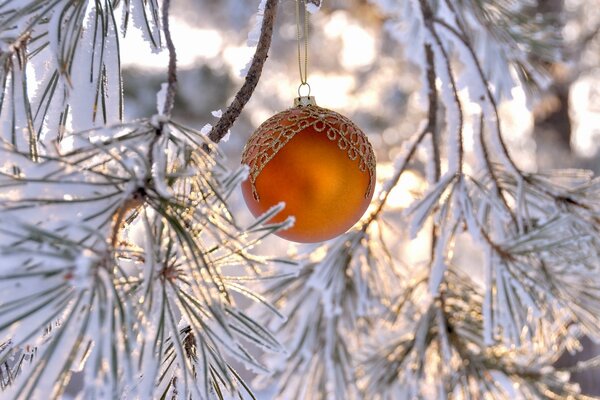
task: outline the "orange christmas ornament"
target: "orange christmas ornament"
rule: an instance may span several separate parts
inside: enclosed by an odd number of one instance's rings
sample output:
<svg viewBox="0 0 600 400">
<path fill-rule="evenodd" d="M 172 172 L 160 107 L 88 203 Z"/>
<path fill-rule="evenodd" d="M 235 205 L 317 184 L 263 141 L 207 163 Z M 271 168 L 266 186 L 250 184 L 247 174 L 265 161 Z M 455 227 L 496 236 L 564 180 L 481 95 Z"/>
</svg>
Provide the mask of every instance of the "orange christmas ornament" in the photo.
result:
<svg viewBox="0 0 600 400">
<path fill-rule="evenodd" d="M 345 232 L 357 222 L 366 210 L 373 196 L 375 181 L 375 158 L 373 150 L 366 136 L 352 121 L 336 112 L 317 106 L 312 98 L 299 98 L 295 107 L 277 114 L 263 123 L 250 138 L 242 156 L 242 162 L 250 167 L 249 179 L 242 183 L 243 197 L 253 215 L 258 216 L 280 202 L 285 202 L 285 209 L 273 218 L 273 222 L 279 222 L 291 215 L 295 218 L 294 226 L 277 234 L 283 238 L 298 242 L 317 242 L 330 239 Z"/>
<path fill-rule="evenodd" d="M 345 232 L 359 220 L 368 207 L 374 192 L 376 163 L 373 150 L 366 136 L 352 121 L 336 112 L 317 106 L 307 81 L 308 53 L 308 17 L 305 0 L 296 0 L 296 12 L 298 35 L 298 63 L 301 81 L 294 107 L 275 115 L 263 123 L 249 139 L 242 156 L 242 162 L 250 167 L 249 178 L 242 183 L 243 196 L 252 214 L 258 216 L 281 202 L 285 202 L 285 209 L 273 218 L 272 222 L 280 222 L 292 215 L 295 219 L 294 227 L 276 233 L 286 239 L 299 242 L 317 242 L 330 239 Z M 304 70 L 301 55 L 300 1 L 303 5 L 304 17 Z M 305 97 L 300 93 L 303 87 L 309 90 Z"/>
</svg>

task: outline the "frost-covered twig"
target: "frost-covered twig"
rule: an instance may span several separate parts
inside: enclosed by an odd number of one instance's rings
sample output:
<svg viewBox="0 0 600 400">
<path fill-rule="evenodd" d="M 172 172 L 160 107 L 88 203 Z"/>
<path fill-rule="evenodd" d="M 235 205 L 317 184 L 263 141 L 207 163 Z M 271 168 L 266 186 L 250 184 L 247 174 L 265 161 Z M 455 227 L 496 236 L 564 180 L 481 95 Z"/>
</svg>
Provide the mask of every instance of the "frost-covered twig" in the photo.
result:
<svg viewBox="0 0 600 400">
<path fill-rule="evenodd" d="M 481 84 L 484 88 L 487 101 L 489 101 L 493 111 L 494 116 L 495 132 L 497 140 L 500 145 L 501 153 L 503 160 L 507 163 L 507 167 L 515 174 L 520 175 L 520 171 L 510 156 L 502 134 L 501 122 L 497 102 L 492 92 L 488 78 L 486 77 L 478 57 L 472 45 L 469 41 L 465 29 L 456 15 L 456 12 L 450 3 L 446 2 L 454 14 L 457 25 L 462 32 L 459 32 L 454 28 L 444 21 L 436 18 L 433 19 L 432 22 L 439 24 L 451 32 L 461 41 L 472 58 L 472 61 L 476 68 Z"/>
<path fill-rule="evenodd" d="M 277 8 L 278 0 L 266 0 L 263 13 L 263 20 L 257 47 L 254 55 L 244 83 L 235 96 L 232 102 L 215 125 L 212 128 L 207 136 L 214 142 L 218 142 L 226 136 L 228 131 L 239 116 L 252 95 L 259 81 L 270 48 Z"/>
<path fill-rule="evenodd" d="M 386 182 L 379 195 L 377 206 L 364 221 L 361 226 L 361 230 L 366 231 L 371 223 L 379 218 L 386 204 L 391 192 L 395 188 L 423 140 L 428 134 L 431 138 L 432 144 L 432 162 L 434 166 L 434 171 L 436 182 L 439 178 L 441 161 L 438 137 L 437 138 L 439 128 L 437 114 L 438 114 L 439 100 L 438 90 L 436 86 L 435 61 L 433 52 L 430 44 L 425 44 L 424 47 L 427 68 L 426 75 L 427 81 L 426 81 L 428 100 L 428 115 L 425 125 L 415 136 L 408 140 L 405 148 L 397 160 L 394 175 Z"/>
<path fill-rule="evenodd" d="M 432 154 L 434 166 L 434 174 L 433 179 L 435 182 L 439 181 L 441 173 L 441 162 L 438 119 L 439 101 L 438 89 L 436 85 L 435 56 L 431 44 L 424 44 L 426 59 L 426 77 L 428 88 L 428 99 L 429 103 L 428 116 L 428 124 L 427 131 L 430 133 L 432 145 Z"/>
<path fill-rule="evenodd" d="M 444 86 L 448 85 L 451 91 L 451 95 L 457 110 L 458 120 L 456 121 L 457 127 L 452 126 L 449 128 L 457 130 L 454 135 L 449 140 L 449 149 L 457 154 L 449 155 L 450 160 L 454 160 L 449 167 L 454 172 L 462 175 L 464 158 L 463 139 L 464 117 L 463 106 L 460 98 L 458 92 L 455 75 L 451 65 L 451 60 L 448 51 L 444 45 L 433 23 L 433 19 L 434 15 L 430 5 L 426 0 L 419 0 L 424 24 L 433 39 L 434 49 L 434 54 L 439 52 L 444 71 L 443 75 L 438 73 L 438 76 L 444 76 Z M 448 108 L 451 105 L 445 104 Z M 450 122 L 450 117 L 447 121 Z"/>
</svg>

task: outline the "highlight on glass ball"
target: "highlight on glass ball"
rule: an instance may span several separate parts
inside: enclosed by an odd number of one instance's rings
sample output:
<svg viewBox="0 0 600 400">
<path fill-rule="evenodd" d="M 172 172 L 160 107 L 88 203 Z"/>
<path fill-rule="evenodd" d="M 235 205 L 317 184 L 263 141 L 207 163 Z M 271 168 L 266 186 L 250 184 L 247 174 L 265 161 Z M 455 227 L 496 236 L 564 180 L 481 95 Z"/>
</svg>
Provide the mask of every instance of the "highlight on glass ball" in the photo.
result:
<svg viewBox="0 0 600 400">
<path fill-rule="evenodd" d="M 278 232 L 278 236 L 291 241 L 308 243 L 328 240 L 346 232 L 359 220 L 368 207 L 374 193 L 376 164 L 374 152 L 366 136 L 352 121 L 336 112 L 317 106 L 313 97 L 299 97 L 294 107 L 274 115 L 262 124 L 249 139 L 242 156 L 242 163 L 250 166 L 249 178 L 241 184 L 245 201 L 254 216 L 258 216 L 283 201 L 286 207 L 269 222 L 280 222 L 292 215 L 296 221 L 292 227 Z"/>
</svg>

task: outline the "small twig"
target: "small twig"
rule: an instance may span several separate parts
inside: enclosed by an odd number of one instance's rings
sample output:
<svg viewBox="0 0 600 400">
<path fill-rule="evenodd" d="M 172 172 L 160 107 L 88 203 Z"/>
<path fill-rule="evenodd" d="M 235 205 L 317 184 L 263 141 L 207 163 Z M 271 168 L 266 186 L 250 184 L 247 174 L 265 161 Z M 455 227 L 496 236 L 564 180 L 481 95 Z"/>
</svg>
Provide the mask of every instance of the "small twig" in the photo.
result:
<svg viewBox="0 0 600 400">
<path fill-rule="evenodd" d="M 174 105 L 175 99 L 177 79 L 177 60 L 175 47 L 171 35 L 169 24 L 169 16 L 170 0 L 163 0 L 162 13 L 162 23 L 164 35 L 169 55 L 168 73 L 167 82 L 167 91 L 163 110 L 163 114 L 168 117 L 170 116 Z"/>
<path fill-rule="evenodd" d="M 421 10 L 425 25 L 431 34 L 442 55 L 452 92 L 453 97 L 458 111 L 459 118 L 457 130 L 458 139 L 457 162 L 458 173 L 462 175 L 463 169 L 463 160 L 464 156 L 463 141 L 464 113 L 462 103 L 459 96 L 456 82 L 452 68 L 449 54 L 443 44 L 434 24 L 435 19 L 432 11 L 428 3 L 424 0 L 420 0 Z"/>
<path fill-rule="evenodd" d="M 425 49 L 427 68 L 426 74 L 427 78 L 429 91 L 428 96 L 429 100 L 428 121 L 427 130 L 431 136 L 435 169 L 435 174 L 434 178 L 436 182 L 439 181 L 441 174 L 441 160 L 439 144 L 437 119 L 438 107 L 438 94 L 436 86 L 435 59 L 434 53 L 430 44 L 425 44 Z"/>
<path fill-rule="evenodd" d="M 425 44 L 425 51 L 427 67 L 426 73 L 429 90 L 428 96 L 429 100 L 428 121 L 428 129 L 431 139 L 434 161 L 434 177 L 435 183 L 439 181 L 441 174 L 441 160 L 439 144 L 437 117 L 439 104 L 438 93 L 436 85 L 435 56 L 431 44 Z M 438 236 L 438 230 L 436 224 L 432 222 L 431 229 L 431 234 L 430 257 L 433 261 L 435 254 L 435 249 Z"/>
<path fill-rule="evenodd" d="M 450 9 L 455 13 L 456 22 L 460 29 L 460 32 L 446 22 L 437 18 L 433 18 L 433 22 L 443 27 L 453 34 L 456 38 L 462 42 L 472 58 L 486 92 L 486 97 L 492 108 L 495 116 L 496 134 L 504 156 L 507 161 L 516 174 L 523 179 L 521 172 L 512 159 L 509 153 L 503 138 L 498 109 L 497 104 L 491 90 L 480 62 L 475 53 L 469 40 L 466 35 L 466 31 L 459 19 L 457 13 L 448 1 Z M 480 120 L 480 127 L 479 134 L 481 138 L 482 149 L 487 169 L 493 182 L 494 189 L 503 206 L 507 209 L 514 224 L 517 225 L 516 217 L 508 204 L 491 163 L 488 146 L 483 136 L 484 126 L 483 113 Z"/>
<path fill-rule="evenodd" d="M 424 129 L 418 133 L 416 137 L 409 146 L 406 151 L 406 155 L 404 157 L 400 166 L 396 170 L 394 175 L 387 183 L 385 188 L 380 195 L 379 203 L 377 207 L 364 222 L 361 229 L 362 231 L 366 231 L 369 226 L 379 215 L 382 211 L 388 199 L 390 194 L 399 181 L 401 176 L 404 172 L 410 161 L 414 155 L 419 145 L 428 132 L 428 129 Z"/>
<path fill-rule="evenodd" d="M 506 250 L 499 244 L 494 241 L 489 234 L 480 223 L 475 216 L 471 216 L 470 220 L 474 222 L 473 223 L 478 232 L 493 252 L 495 252 L 502 260 L 509 261 L 514 261 L 515 257 L 508 251 Z M 474 206 L 471 198 L 467 194 L 463 197 L 468 204 L 468 208 L 462 210 L 463 214 L 467 214 L 467 210 L 473 210 Z"/>
<path fill-rule="evenodd" d="M 591 369 L 596 369 L 600 368 L 600 354 L 587 360 L 577 362 L 577 363 L 571 366 L 563 368 L 560 368 L 560 370 L 565 371 L 572 373 L 577 372 L 588 371 Z"/>
<path fill-rule="evenodd" d="M 368 227 L 378 216 L 382 211 L 392 190 L 397 184 L 400 178 L 416 151 L 419 145 L 427 134 L 431 134 L 435 161 L 435 179 L 439 181 L 440 171 L 440 159 L 439 144 L 437 138 L 437 132 L 438 126 L 437 115 L 439 103 L 439 96 L 435 82 L 436 81 L 435 66 L 435 60 L 431 45 L 425 44 L 426 61 L 428 66 L 426 72 L 427 76 L 428 94 L 428 117 L 427 124 L 423 130 L 418 133 L 414 141 L 410 144 L 405 157 L 402 163 L 397 169 L 395 175 L 389 180 L 385 191 L 380 199 L 378 206 L 371 214 L 367 220 L 363 223 L 362 230 L 365 231 Z"/>
<path fill-rule="evenodd" d="M 213 127 L 208 135 L 213 142 L 218 143 L 227 133 L 242 111 L 244 107 L 251 97 L 258 83 L 261 76 L 264 64 L 267 58 L 271 43 L 278 0 L 267 0 L 264 11 L 263 20 L 259 41 L 244 83 L 237 93 L 234 99 L 220 119 Z"/>
<path fill-rule="evenodd" d="M 492 188 L 497 196 L 500 200 L 503 206 L 507 211 L 511 218 L 513 222 L 514 226 L 518 226 L 516 217 L 513 211 L 510 207 L 507 200 L 504 195 L 504 193 L 501 188 L 497 174 L 492 165 L 491 158 L 489 152 L 488 146 L 486 144 L 484 136 L 484 129 L 485 125 L 483 112 L 480 116 L 479 124 L 478 139 L 481 142 L 477 144 L 480 146 L 484 160 L 486 169 L 490 176 L 492 183 Z"/>
<path fill-rule="evenodd" d="M 494 125 L 495 123 L 495 136 L 500 146 L 501 154 L 511 170 L 517 177 L 534 186 L 542 192 L 553 198 L 558 200 L 557 196 L 550 192 L 540 185 L 533 181 L 520 170 L 510 155 L 503 136 L 497 102 L 493 94 L 488 81 L 486 77 L 482 66 L 466 34 L 466 29 L 461 23 L 455 10 L 453 10 L 458 27 L 460 31 L 456 29 L 444 21 L 434 18 L 433 22 L 445 28 L 463 43 L 472 58 L 478 72 L 479 77 L 485 90 L 487 99 L 492 108 L 495 117 Z M 581 204 L 572 199 L 566 198 L 574 203 L 573 204 L 581 207 Z"/>
<path fill-rule="evenodd" d="M 466 34 L 466 30 L 461 23 L 456 12 L 452 9 L 455 15 L 456 22 L 460 30 L 460 32 L 444 21 L 437 19 L 433 19 L 433 22 L 443 27 L 453 34 L 458 39 L 462 42 L 472 58 L 485 91 L 487 99 L 491 106 L 495 117 L 495 132 L 501 149 L 502 155 L 514 173 L 521 178 L 523 178 L 522 172 L 519 169 L 510 155 L 503 137 L 497 102 L 493 94 L 480 61 L 475 52 Z"/>
</svg>

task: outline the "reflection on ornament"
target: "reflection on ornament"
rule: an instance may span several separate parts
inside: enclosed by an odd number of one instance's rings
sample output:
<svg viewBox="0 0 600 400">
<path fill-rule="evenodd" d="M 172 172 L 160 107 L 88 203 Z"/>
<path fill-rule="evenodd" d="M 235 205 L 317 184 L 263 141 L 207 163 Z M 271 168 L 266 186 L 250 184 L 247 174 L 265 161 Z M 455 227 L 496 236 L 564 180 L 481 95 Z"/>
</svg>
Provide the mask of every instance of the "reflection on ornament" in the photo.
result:
<svg viewBox="0 0 600 400">
<path fill-rule="evenodd" d="M 258 216 L 280 202 L 284 201 L 287 207 L 270 222 L 279 222 L 290 216 L 295 216 L 294 227 L 277 233 L 283 238 L 299 242 L 317 242 L 330 239 L 345 232 L 360 219 L 367 208 L 373 195 L 375 183 L 375 158 L 373 150 L 366 136 L 352 121 L 336 112 L 317 106 L 312 97 L 297 98 L 296 106 L 275 115 L 263 123 L 249 139 L 242 156 L 242 162 L 250 167 L 249 179 L 242 183 L 243 196 L 252 214 Z"/>
</svg>

